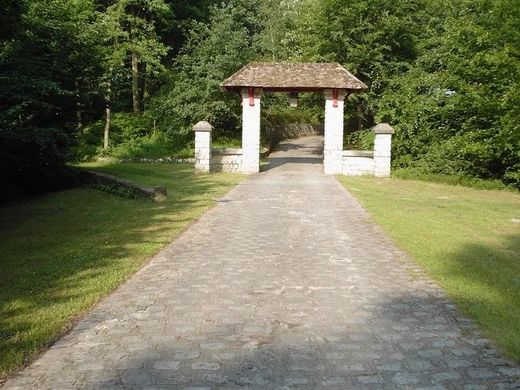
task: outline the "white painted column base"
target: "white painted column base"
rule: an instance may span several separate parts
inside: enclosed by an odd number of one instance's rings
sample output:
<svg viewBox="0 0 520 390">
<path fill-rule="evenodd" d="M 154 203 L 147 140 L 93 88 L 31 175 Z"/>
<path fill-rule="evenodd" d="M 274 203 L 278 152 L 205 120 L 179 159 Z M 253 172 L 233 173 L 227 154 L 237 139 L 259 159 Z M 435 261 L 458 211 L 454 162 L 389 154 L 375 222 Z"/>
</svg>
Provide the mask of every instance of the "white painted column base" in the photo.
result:
<svg viewBox="0 0 520 390">
<path fill-rule="evenodd" d="M 324 91 L 326 101 L 325 104 L 324 142 L 324 159 L 323 161 L 325 174 L 338 174 L 342 173 L 342 166 L 343 158 L 342 154 L 343 150 L 343 120 L 345 92 L 344 90 L 337 90 L 337 107 L 334 107 L 334 101 L 333 90 L 328 89 Z"/>
<path fill-rule="evenodd" d="M 242 98 L 242 108 L 243 112 L 242 121 L 242 164 L 241 171 L 244 173 L 258 173 L 260 168 L 260 123 L 261 101 L 262 88 L 255 88 L 254 91 L 253 105 L 250 105 L 249 92 L 245 87 L 241 92 Z"/>
</svg>

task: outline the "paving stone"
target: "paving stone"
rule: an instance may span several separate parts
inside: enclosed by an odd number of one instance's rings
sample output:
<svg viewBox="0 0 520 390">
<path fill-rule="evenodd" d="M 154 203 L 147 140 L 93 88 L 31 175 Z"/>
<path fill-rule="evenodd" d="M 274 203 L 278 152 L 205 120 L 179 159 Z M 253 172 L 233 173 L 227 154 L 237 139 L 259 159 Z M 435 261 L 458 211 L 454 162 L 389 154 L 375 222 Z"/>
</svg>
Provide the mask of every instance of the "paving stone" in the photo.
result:
<svg viewBox="0 0 520 390">
<path fill-rule="evenodd" d="M 219 363 L 211 362 L 196 362 L 191 365 L 191 368 L 195 370 L 217 370 L 220 368 L 220 364 Z"/>
<path fill-rule="evenodd" d="M 343 377 L 332 377 L 328 378 L 325 378 L 323 381 L 323 385 L 328 386 L 332 386 L 343 385 L 347 383 L 347 380 Z M 369 383 L 375 383 L 373 382 L 368 382 Z M 366 382 L 364 382 L 364 383 L 368 383 Z"/>
<path fill-rule="evenodd" d="M 333 177 L 322 174 L 319 153 L 314 147 L 321 139 L 314 137 L 310 141 L 288 140 L 289 150 L 275 153 L 269 163 L 274 169 L 250 177 L 217 202 L 217 206 L 207 213 L 143 267 L 136 275 L 101 302 L 63 338 L 27 368 L 12 376 L 1 389 L 169 389 L 173 388 L 266 389 L 330 388 L 377 389 L 423 388 L 436 389 L 518 389 L 519 367 L 500 355 L 446 296 L 380 229 L 355 199 Z M 301 149 L 309 162 L 301 161 Z M 201 179 L 193 185 L 204 186 Z"/>
<path fill-rule="evenodd" d="M 201 351 L 190 350 L 188 351 L 176 351 L 171 354 L 172 358 L 180 360 L 192 359 L 200 357 Z"/>
<path fill-rule="evenodd" d="M 207 342 L 205 343 L 201 343 L 200 346 L 203 349 L 218 350 L 224 348 L 224 343 L 216 342 Z"/>
<path fill-rule="evenodd" d="M 428 350 L 422 350 L 417 353 L 422 357 L 429 358 L 434 357 L 438 357 L 443 355 L 443 352 L 440 350 L 435 349 L 432 349 Z"/>
<path fill-rule="evenodd" d="M 309 381 L 307 378 L 299 377 L 286 377 L 285 379 L 285 383 L 288 385 L 305 385 L 309 383 Z"/>
<path fill-rule="evenodd" d="M 229 380 L 229 378 L 227 376 L 219 374 L 204 374 L 203 377 L 204 380 L 210 382 L 222 385 L 223 384 L 227 383 Z"/>
<path fill-rule="evenodd" d="M 402 366 L 399 364 L 383 364 L 379 365 L 376 365 L 377 370 L 380 371 L 400 371 L 402 370 Z"/>
<path fill-rule="evenodd" d="M 160 370 L 177 370 L 179 369 L 180 363 L 176 361 L 156 361 L 158 362 L 154 362 L 152 367 L 155 369 Z"/>
<path fill-rule="evenodd" d="M 480 379 L 491 378 L 500 374 L 495 371 L 487 368 L 476 368 L 474 369 L 468 369 L 467 372 L 468 376 L 472 378 L 476 378 Z"/>
<path fill-rule="evenodd" d="M 358 382 L 364 384 L 380 384 L 384 383 L 384 379 L 379 375 L 361 375 L 357 377 Z"/>
<path fill-rule="evenodd" d="M 432 375 L 432 379 L 437 382 L 447 381 L 451 381 L 462 378 L 461 377 L 461 376 L 458 372 L 454 371 L 446 371 L 442 372 L 436 373 Z"/>
<path fill-rule="evenodd" d="M 509 377 L 519 377 L 520 379 L 520 368 L 516 367 L 501 367 L 497 369 L 503 374 Z"/>
<path fill-rule="evenodd" d="M 422 372 L 431 369 L 433 366 L 431 362 L 429 360 L 417 359 L 418 360 L 413 360 L 405 363 L 405 366 L 412 372 Z"/>
<path fill-rule="evenodd" d="M 469 367 L 473 365 L 474 364 L 470 361 L 465 359 L 459 359 L 461 358 L 457 359 L 450 359 L 446 360 L 446 363 L 448 367 L 452 368 L 456 368 Z"/>
<path fill-rule="evenodd" d="M 411 385 L 419 383 L 419 379 L 417 375 L 404 372 L 398 372 L 400 373 L 396 373 L 393 377 L 392 380 L 399 385 Z"/>
</svg>

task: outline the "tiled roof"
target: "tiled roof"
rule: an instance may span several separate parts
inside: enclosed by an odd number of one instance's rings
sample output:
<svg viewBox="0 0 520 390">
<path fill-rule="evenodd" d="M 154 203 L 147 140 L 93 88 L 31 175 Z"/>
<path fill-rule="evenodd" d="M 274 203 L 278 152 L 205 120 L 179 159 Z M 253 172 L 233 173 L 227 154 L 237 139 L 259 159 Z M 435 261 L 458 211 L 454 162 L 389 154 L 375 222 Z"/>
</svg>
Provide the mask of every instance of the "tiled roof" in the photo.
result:
<svg viewBox="0 0 520 390">
<path fill-rule="evenodd" d="M 352 92 L 367 90 L 367 86 L 338 63 L 250 63 L 235 73 L 223 82 L 223 87 L 228 90 L 235 90 L 246 87 L 256 87 L 274 91 L 308 91 L 328 89 L 346 89 Z"/>
</svg>

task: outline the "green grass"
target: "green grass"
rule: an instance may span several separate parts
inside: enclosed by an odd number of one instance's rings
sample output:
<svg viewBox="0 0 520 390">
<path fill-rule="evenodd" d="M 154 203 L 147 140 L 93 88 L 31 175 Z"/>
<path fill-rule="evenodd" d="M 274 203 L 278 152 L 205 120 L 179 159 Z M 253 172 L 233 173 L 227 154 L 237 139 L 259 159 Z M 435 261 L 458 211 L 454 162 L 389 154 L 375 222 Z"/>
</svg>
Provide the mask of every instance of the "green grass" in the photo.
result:
<svg viewBox="0 0 520 390">
<path fill-rule="evenodd" d="M 460 185 L 479 189 L 496 190 L 505 190 L 516 191 L 512 184 L 508 186 L 499 180 L 494 180 L 486 179 L 488 180 L 460 175 L 455 175 L 437 174 L 422 172 L 420 170 L 412 168 L 402 168 L 393 170 L 393 177 L 408 180 L 416 180 L 454 185 Z"/>
<path fill-rule="evenodd" d="M 0 281 L 0 380 L 42 350 L 71 326 L 73 320 L 93 306 L 96 302 L 137 271 L 152 255 L 181 232 L 243 177 L 235 174 L 195 175 L 191 165 L 171 164 L 119 164 L 108 166 L 87 164 L 91 168 L 116 175 L 147 185 L 162 185 L 168 188 L 168 200 L 162 203 L 132 200 L 90 189 L 75 189 L 53 193 L 0 207 L 0 267 L 2 274 Z"/>
<path fill-rule="evenodd" d="M 465 314 L 475 319 L 487 336 L 496 341 L 506 354 L 520 362 L 520 194 L 508 191 L 479 190 L 471 188 L 434 183 L 394 179 L 381 179 L 366 177 L 338 177 L 339 181 L 356 197 L 390 236 L 420 264 L 427 274 L 439 283 Z"/>
</svg>

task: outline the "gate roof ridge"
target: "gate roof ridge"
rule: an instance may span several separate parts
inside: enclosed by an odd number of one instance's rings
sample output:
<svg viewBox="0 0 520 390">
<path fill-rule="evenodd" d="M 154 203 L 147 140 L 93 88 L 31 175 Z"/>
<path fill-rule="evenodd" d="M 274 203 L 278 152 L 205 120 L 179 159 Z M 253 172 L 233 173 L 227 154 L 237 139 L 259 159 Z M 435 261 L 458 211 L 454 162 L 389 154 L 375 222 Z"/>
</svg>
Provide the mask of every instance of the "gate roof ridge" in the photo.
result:
<svg viewBox="0 0 520 390">
<path fill-rule="evenodd" d="M 239 90 L 243 88 L 251 87 L 262 88 L 267 91 L 279 91 L 283 92 L 304 91 L 321 91 L 325 89 L 344 89 L 350 92 L 361 92 L 367 89 L 367 86 L 346 69 L 337 62 L 327 63 L 267 62 L 251 62 L 236 72 L 224 81 L 222 85 L 226 90 Z"/>
</svg>

